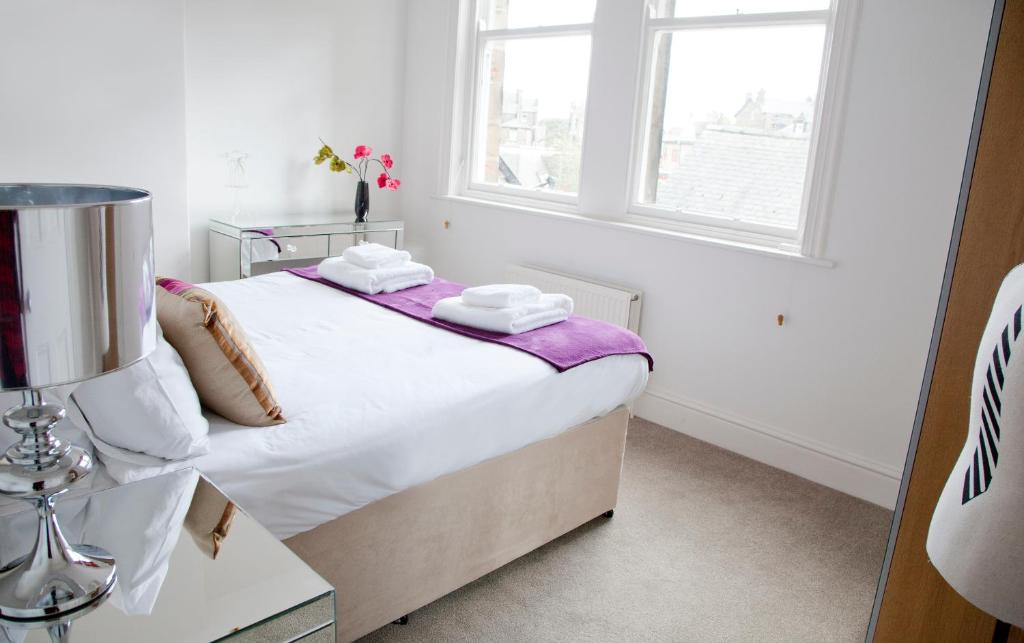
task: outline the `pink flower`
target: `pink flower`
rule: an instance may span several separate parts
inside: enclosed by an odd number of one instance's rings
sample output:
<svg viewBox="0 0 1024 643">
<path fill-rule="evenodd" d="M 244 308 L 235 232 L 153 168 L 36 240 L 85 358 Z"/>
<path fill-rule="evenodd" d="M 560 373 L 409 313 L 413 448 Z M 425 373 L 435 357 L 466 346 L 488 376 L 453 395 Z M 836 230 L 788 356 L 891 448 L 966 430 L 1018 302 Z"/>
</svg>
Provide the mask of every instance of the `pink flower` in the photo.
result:
<svg viewBox="0 0 1024 643">
<path fill-rule="evenodd" d="M 354 159 L 358 159 L 368 157 L 372 154 L 372 148 L 368 146 L 364 145 L 360 145 L 355 148 Z"/>
<path fill-rule="evenodd" d="M 388 180 L 389 180 L 388 176 L 384 171 L 378 176 L 377 181 L 378 187 L 383 189 L 386 185 Z"/>
<path fill-rule="evenodd" d="M 390 169 L 393 167 L 393 160 L 390 154 L 385 153 L 380 156 L 381 162 L 385 168 Z"/>
<path fill-rule="evenodd" d="M 400 188 L 401 183 L 399 179 L 388 178 L 385 182 L 385 187 L 390 191 L 396 191 Z"/>
</svg>

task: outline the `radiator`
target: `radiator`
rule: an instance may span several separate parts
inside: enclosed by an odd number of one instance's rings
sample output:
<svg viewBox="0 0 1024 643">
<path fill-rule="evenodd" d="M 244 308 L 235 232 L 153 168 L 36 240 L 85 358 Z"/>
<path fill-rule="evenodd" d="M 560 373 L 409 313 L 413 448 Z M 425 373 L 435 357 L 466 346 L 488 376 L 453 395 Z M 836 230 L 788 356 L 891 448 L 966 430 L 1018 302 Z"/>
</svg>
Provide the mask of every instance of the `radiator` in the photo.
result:
<svg viewBox="0 0 1024 643">
<path fill-rule="evenodd" d="M 506 268 L 506 279 L 511 283 L 530 284 L 547 293 L 563 293 L 570 296 L 574 301 L 574 312 L 581 315 L 605 321 L 628 329 L 639 334 L 640 313 L 642 302 L 642 292 L 636 290 L 530 266 L 511 265 Z"/>
</svg>

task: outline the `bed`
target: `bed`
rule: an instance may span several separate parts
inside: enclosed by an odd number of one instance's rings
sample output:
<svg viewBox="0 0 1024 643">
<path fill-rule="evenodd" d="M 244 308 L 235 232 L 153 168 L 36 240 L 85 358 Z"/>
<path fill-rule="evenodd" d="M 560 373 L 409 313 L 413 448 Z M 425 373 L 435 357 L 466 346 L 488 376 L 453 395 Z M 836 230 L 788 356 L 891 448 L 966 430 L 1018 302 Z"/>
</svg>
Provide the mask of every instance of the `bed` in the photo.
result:
<svg viewBox="0 0 1024 643">
<path fill-rule="evenodd" d="M 648 359 L 639 355 L 612 355 L 560 373 L 539 358 L 508 347 L 469 338 L 426 324 L 337 290 L 282 272 L 237 281 L 203 284 L 231 309 L 265 364 L 288 422 L 275 427 L 242 427 L 210 414 L 210 452 L 194 464 L 240 505 L 331 582 L 337 588 L 339 640 L 351 640 L 399 618 L 615 507 L 628 415 L 624 405 L 641 393 L 648 379 Z M 114 461 L 105 463 L 121 480 L 151 474 Z"/>
</svg>

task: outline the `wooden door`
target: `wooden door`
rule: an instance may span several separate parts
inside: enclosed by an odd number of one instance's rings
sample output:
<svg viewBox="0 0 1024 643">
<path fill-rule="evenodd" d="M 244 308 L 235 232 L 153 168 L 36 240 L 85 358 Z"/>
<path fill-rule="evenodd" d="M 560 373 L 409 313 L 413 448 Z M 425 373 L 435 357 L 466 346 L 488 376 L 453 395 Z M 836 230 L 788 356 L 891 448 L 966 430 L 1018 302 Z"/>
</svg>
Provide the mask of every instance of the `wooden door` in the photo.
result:
<svg viewBox="0 0 1024 643">
<path fill-rule="evenodd" d="M 875 641 L 991 641 L 996 620 L 967 602 L 945 582 L 927 559 L 925 543 L 934 505 L 966 440 L 973 369 L 977 348 L 999 285 L 1009 270 L 1024 261 L 1024 0 L 1006 0 L 1005 7 L 998 1 L 993 22 L 995 47 L 990 43 L 986 65 L 991 64 L 991 76 L 977 137 L 976 159 L 961 197 L 962 230 L 953 268 L 946 309 L 935 356 L 933 371 L 888 574 L 880 601 L 873 634 Z M 1022 633 L 1017 629 L 1010 637 L 1018 640 Z"/>
</svg>

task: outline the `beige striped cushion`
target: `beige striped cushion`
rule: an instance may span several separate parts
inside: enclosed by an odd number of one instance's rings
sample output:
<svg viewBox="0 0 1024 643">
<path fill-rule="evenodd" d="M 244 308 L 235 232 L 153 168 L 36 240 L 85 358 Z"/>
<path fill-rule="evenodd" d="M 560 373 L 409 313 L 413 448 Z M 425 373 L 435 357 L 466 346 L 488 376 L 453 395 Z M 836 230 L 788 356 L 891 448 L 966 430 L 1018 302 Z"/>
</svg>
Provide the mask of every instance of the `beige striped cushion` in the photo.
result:
<svg viewBox="0 0 1024 643">
<path fill-rule="evenodd" d="M 230 532 L 231 525 L 237 511 L 236 505 L 228 499 L 206 479 L 201 477 L 198 482 L 183 525 L 191 535 L 201 551 L 212 559 L 216 558 Z"/>
<path fill-rule="evenodd" d="M 245 426 L 269 426 L 285 422 L 263 364 L 249 343 L 244 332 L 225 305 L 211 293 L 187 283 L 167 278 L 157 278 L 157 318 L 166 339 L 177 350 L 185 364 L 201 402 L 210 409 L 231 421 Z"/>
</svg>

